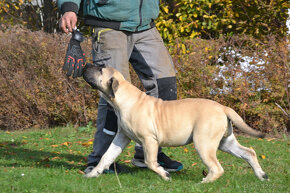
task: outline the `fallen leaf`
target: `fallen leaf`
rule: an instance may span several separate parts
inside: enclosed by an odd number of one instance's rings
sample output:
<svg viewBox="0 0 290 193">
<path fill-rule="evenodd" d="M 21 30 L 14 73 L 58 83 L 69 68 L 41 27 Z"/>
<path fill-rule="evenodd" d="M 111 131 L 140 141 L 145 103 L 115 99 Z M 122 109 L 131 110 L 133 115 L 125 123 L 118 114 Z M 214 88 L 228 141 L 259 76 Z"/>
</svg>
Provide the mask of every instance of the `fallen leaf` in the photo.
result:
<svg viewBox="0 0 290 193">
<path fill-rule="evenodd" d="M 70 142 L 65 142 L 60 145 L 65 146 L 67 146 L 72 143 Z"/>
<path fill-rule="evenodd" d="M 131 163 L 131 160 L 124 160 L 124 163 Z"/>
<path fill-rule="evenodd" d="M 60 146 L 56 144 L 54 145 L 52 145 L 50 146 L 54 148 Z"/>
<path fill-rule="evenodd" d="M 0 147 L 5 147 L 5 144 L 4 143 L 0 143 Z"/>
<path fill-rule="evenodd" d="M 194 163 L 190 166 L 194 166 L 198 164 L 197 163 Z"/>
<path fill-rule="evenodd" d="M 39 138 L 40 140 L 45 139 L 45 140 L 49 140 L 49 138 Z"/>
<path fill-rule="evenodd" d="M 66 163 L 70 164 L 74 164 L 76 162 L 72 161 L 66 161 Z"/>
<path fill-rule="evenodd" d="M 188 151 L 188 148 L 184 148 L 184 152 L 187 153 L 188 153 L 189 149 Z"/>
<path fill-rule="evenodd" d="M 52 158 L 50 159 L 52 160 L 61 159 L 61 158 L 57 156 Z"/>
<path fill-rule="evenodd" d="M 26 140 L 22 140 L 22 144 L 27 144 L 29 142 Z"/>
<path fill-rule="evenodd" d="M 78 173 L 84 175 L 85 173 L 83 171 L 79 170 L 78 169 Z"/>
<path fill-rule="evenodd" d="M 275 138 L 268 138 L 267 141 L 271 141 L 276 139 Z"/>
<path fill-rule="evenodd" d="M 83 142 L 82 145 L 83 146 L 87 147 L 93 144 L 93 142 L 91 141 L 87 141 L 89 142 Z"/>
<path fill-rule="evenodd" d="M 265 155 L 261 155 L 261 157 L 262 159 L 266 159 L 266 156 Z"/>
</svg>

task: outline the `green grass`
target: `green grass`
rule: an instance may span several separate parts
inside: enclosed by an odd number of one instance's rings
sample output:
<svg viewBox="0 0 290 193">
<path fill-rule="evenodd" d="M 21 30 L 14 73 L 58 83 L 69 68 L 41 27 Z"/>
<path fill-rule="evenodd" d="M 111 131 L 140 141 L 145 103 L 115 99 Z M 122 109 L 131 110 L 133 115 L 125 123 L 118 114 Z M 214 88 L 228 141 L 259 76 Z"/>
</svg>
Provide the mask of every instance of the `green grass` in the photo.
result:
<svg viewBox="0 0 290 193">
<path fill-rule="evenodd" d="M 139 169 L 126 162 L 131 159 L 134 154 L 134 143 L 132 142 L 124 151 L 118 159 L 118 162 L 123 164 L 129 169 L 127 173 L 118 174 L 122 187 L 121 189 L 115 174 L 106 174 L 102 175 L 98 178 L 88 179 L 84 178 L 82 172 L 85 167 L 87 155 L 91 152 L 92 148 L 90 141 L 93 137 L 95 131 L 90 127 L 76 129 L 69 127 L 44 130 L 34 130 L 10 132 L 0 132 L 0 192 L 116 192 L 236 192 L 290 192 L 289 175 L 289 139 L 258 139 L 240 136 L 238 139 L 241 144 L 255 149 L 261 166 L 270 178 L 270 182 L 262 182 L 257 179 L 246 162 L 242 160 L 220 151 L 218 153 L 218 158 L 225 170 L 225 174 L 215 182 L 207 184 L 199 184 L 203 177 L 203 172 L 206 168 L 201 161 L 192 145 L 188 145 L 184 147 L 168 148 L 163 149 L 170 157 L 183 163 L 185 168 L 181 171 L 176 173 L 171 173 L 172 181 L 168 182 L 161 179 L 158 175 L 151 171 L 146 169 Z"/>
</svg>

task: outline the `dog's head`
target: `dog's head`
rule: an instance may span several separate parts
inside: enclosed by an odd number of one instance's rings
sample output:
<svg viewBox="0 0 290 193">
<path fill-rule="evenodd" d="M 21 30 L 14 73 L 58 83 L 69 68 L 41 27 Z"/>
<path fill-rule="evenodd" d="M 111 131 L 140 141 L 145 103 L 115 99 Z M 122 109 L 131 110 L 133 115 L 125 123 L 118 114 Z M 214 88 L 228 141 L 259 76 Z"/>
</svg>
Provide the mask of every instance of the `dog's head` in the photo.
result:
<svg viewBox="0 0 290 193">
<path fill-rule="evenodd" d="M 93 88 L 98 90 L 102 92 L 105 96 L 105 97 L 110 99 L 114 98 L 119 85 L 119 81 L 124 80 L 124 77 L 121 75 L 122 74 L 113 68 L 107 67 L 101 67 L 91 64 L 88 63 L 83 70 L 83 77 L 87 83 L 91 85 Z"/>
</svg>

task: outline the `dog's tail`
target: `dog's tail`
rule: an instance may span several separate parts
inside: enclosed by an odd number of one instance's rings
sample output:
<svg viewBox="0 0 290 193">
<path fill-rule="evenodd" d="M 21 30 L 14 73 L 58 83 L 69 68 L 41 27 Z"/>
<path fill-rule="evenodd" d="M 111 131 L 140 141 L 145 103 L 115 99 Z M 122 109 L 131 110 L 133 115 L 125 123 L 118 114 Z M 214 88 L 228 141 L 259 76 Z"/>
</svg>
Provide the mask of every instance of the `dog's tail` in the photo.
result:
<svg viewBox="0 0 290 193">
<path fill-rule="evenodd" d="M 266 135 L 260 132 L 255 130 L 246 124 L 242 118 L 232 109 L 228 107 L 225 107 L 224 111 L 227 116 L 234 124 L 237 128 L 246 133 L 252 136 L 259 138 L 264 138 L 265 136 Z"/>
</svg>

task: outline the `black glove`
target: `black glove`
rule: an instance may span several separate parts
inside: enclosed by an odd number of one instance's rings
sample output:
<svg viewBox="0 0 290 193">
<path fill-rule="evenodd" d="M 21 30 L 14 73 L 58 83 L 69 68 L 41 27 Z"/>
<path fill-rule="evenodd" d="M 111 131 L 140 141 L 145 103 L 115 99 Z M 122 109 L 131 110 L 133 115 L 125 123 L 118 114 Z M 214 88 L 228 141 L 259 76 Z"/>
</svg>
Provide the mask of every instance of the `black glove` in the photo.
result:
<svg viewBox="0 0 290 193">
<path fill-rule="evenodd" d="M 63 68 L 64 71 L 67 71 L 67 76 L 71 76 L 71 75 L 74 69 L 73 78 L 74 78 L 78 77 L 82 75 L 82 71 L 85 64 L 85 55 L 82 50 L 80 44 L 84 39 L 83 34 L 80 32 L 76 30 L 73 30 L 72 35 L 72 37 L 70 41 L 67 49 L 66 56 Z"/>
</svg>

